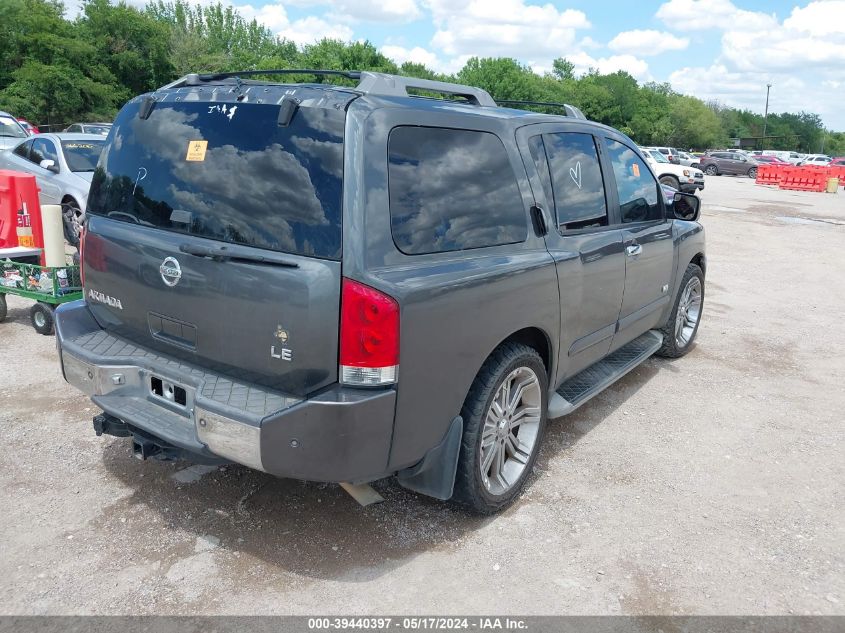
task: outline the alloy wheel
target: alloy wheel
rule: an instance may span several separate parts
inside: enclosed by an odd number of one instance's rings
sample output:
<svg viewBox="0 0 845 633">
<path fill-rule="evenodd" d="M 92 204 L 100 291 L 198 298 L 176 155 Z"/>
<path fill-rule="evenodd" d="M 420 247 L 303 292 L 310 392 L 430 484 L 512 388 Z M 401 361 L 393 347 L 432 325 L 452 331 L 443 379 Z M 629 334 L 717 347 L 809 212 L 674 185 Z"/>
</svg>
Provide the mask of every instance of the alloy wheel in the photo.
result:
<svg viewBox="0 0 845 633">
<path fill-rule="evenodd" d="M 520 481 L 536 447 L 542 418 L 542 393 L 538 376 L 531 368 L 522 366 L 511 371 L 502 382 L 495 394 L 485 417 L 482 434 L 479 464 L 483 483 L 489 493 L 498 496 L 506 493 Z"/>
<path fill-rule="evenodd" d="M 701 315 L 702 299 L 702 285 L 698 276 L 692 276 L 683 290 L 678 306 L 675 327 L 675 338 L 678 348 L 684 348 L 690 343 Z"/>
</svg>

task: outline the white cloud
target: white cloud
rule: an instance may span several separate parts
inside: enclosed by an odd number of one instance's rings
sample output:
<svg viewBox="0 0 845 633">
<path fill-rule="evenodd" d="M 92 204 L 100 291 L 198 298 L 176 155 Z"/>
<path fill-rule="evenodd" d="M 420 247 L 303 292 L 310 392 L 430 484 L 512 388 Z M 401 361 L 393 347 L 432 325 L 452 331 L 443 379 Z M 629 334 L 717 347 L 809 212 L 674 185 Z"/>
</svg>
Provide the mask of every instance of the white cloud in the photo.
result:
<svg viewBox="0 0 845 633">
<path fill-rule="evenodd" d="M 777 21 L 775 17 L 766 13 L 739 9 L 729 0 L 670 0 L 659 7 L 655 16 L 672 28 L 685 31 L 704 30 L 713 28 L 724 29 L 765 29 L 776 25 Z"/>
<path fill-rule="evenodd" d="M 257 8 L 250 5 L 237 6 L 237 11 L 247 20 L 254 19 L 276 33 L 289 26 L 289 20 L 284 6 L 280 3 L 269 3 Z"/>
<path fill-rule="evenodd" d="M 310 44 L 326 38 L 350 41 L 353 36 L 353 31 L 348 25 L 337 23 L 330 23 L 323 19 L 316 16 L 308 16 L 291 23 L 277 32 L 279 36 L 290 40 L 300 45 Z"/>
<path fill-rule="evenodd" d="M 575 74 L 582 74 L 591 69 L 598 69 L 602 74 L 612 73 L 620 70 L 627 72 L 637 79 L 646 81 L 651 79 L 647 62 L 632 55 L 614 55 L 603 58 L 594 58 L 585 52 L 580 52 L 567 56 L 568 60 L 573 63 Z"/>
<path fill-rule="evenodd" d="M 296 6 L 311 9 L 317 6 L 329 7 L 332 13 L 340 19 L 350 19 L 354 21 L 403 23 L 413 21 L 421 17 L 422 13 L 416 0 L 286 0 L 285 4 L 289 6 Z"/>
<path fill-rule="evenodd" d="M 353 31 L 348 25 L 334 21 L 332 22 L 317 16 L 309 16 L 291 22 L 288 16 L 284 5 L 289 3 L 275 2 L 256 7 L 252 5 L 242 5 L 235 7 L 245 19 L 250 20 L 254 19 L 278 36 L 291 40 L 299 45 L 310 44 L 325 38 L 336 39 L 347 41 L 352 39 Z"/>
<path fill-rule="evenodd" d="M 813 79 L 802 78 L 791 74 L 762 75 L 756 72 L 739 72 L 730 69 L 723 64 L 716 63 L 708 67 L 685 67 L 670 74 L 669 81 L 674 89 L 681 93 L 694 95 L 706 101 L 715 100 L 730 106 L 748 109 L 763 114 L 766 98 L 766 84 L 771 83 L 769 103 L 769 113 L 795 112 L 805 111 L 818 113 L 828 126 L 838 129 L 845 127 L 840 106 L 841 98 L 841 83 L 834 81 L 818 83 Z"/>
<path fill-rule="evenodd" d="M 689 44 L 689 39 L 675 36 L 670 33 L 653 30 L 632 30 L 621 32 L 608 43 L 608 49 L 621 53 L 626 53 L 644 56 L 653 56 L 669 51 L 685 50 Z"/>
<path fill-rule="evenodd" d="M 810 73 L 821 73 L 820 79 L 840 79 L 845 77 L 845 0 L 833 0 L 825 2 L 812 1 L 804 7 L 795 7 L 782 24 L 776 23 L 765 28 L 753 30 L 734 28 L 727 29 L 723 35 L 720 61 L 736 71 L 766 73 L 780 73 L 805 77 Z"/>
<path fill-rule="evenodd" d="M 410 49 L 394 45 L 386 45 L 381 47 L 380 51 L 386 56 L 393 60 L 400 65 L 406 62 L 410 62 L 422 64 L 430 68 L 437 68 L 440 64 L 438 57 L 433 53 L 421 47 L 415 47 Z"/>
<path fill-rule="evenodd" d="M 446 60 L 442 59 L 433 52 L 421 47 L 406 48 L 400 45 L 390 44 L 386 44 L 380 48 L 380 52 L 400 65 L 408 61 L 425 65 L 429 69 L 445 74 L 453 74 L 458 72 L 466 63 L 471 56 L 467 55 L 456 56 Z"/>
<path fill-rule="evenodd" d="M 845 34 L 845 1 L 839 0 L 829 0 L 824 2 L 817 1 L 811 2 L 804 8 L 795 7 L 790 17 L 785 20 L 783 24 L 787 29 L 803 32 L 816 36 L 823 36 L 836 34 L 841 35 Z"/>
<path fill-rule="evenodd" d="M 573 49 L 577 30 L 591 28 L 584 12 L 570 9 L 560 11 L 551 4 L 540 6 L 527 3 L 523 0 L 500 0 L 493 5 L 483 0 L 426 0 L 436 28 L 431 44 L 448 55 L 508 56 L 522 59 L 536 57 L 556 57 Z"/>
<path fill-rule="evenodd" d="M 602 44 L 598 42 L 592 38 L 588 36 L 584 36 L 577 44 L 578 49 L 593 49 L 602 48 Z"/>
</svg>

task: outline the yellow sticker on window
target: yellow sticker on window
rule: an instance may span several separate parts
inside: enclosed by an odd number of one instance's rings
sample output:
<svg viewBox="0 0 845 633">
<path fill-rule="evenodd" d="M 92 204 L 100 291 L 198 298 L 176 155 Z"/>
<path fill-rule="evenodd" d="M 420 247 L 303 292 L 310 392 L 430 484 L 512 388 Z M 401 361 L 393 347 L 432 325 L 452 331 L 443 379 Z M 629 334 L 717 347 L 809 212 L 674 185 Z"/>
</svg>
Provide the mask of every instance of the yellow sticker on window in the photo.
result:
<svg viewBox="0 0 845 633">
<path fill-rule="evenodd" d="M 633 163 L 632 165 L 632 169 L 633 175 L 637 178 L 641 177 L 640 176 L 640 171 L 639 166 L 637 163 Z"/>
<path fill-rule="evenodd" d="M 195 161 L 199 162 L 204 161 L 207 149 L 208 141 L 204 140 L 200 140 L 198 141 L 189 141 L 188 149 L 186 157 L 186 161 Z"/>
</svg>

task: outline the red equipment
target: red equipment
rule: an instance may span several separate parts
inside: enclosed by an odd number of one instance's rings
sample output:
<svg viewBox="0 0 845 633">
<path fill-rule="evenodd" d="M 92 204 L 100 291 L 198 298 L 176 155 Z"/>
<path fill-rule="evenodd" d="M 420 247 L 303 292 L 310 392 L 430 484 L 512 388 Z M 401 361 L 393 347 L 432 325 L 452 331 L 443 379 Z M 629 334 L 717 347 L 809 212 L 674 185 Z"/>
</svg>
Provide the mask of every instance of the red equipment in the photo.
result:
<svg viewBox="0 0 845 633">
<path fill-rule="evenodd" d="M 37 248 L 42 249 L 41 257 L 43 266 L 43 235 L 39 197 L 39 192 L 34 175 L 7 170 L 0 170 L 0 250 L 18 247 Z"/>
</svg>

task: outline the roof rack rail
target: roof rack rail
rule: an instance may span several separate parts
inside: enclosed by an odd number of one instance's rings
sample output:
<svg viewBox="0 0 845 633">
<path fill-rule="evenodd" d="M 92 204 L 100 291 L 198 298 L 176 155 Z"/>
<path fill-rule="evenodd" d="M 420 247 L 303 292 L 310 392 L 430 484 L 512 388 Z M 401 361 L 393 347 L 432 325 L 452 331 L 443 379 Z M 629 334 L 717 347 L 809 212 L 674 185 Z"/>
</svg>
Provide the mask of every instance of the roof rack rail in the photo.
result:
<svg viewBox="0 0 845 633">
<path fill-rule="evenodd" d="M 320 76 L 339 76 L 360 81 L 354 89 L 364 94 L 383 96 L 411 96 L 407 89 L 415 89 L 462 97 L 474 105 L 495 107 L 496 103 L 488 93 L 482 89 L 464 85 L 376 72 L 362 71 L 295 69 L 277 69 L 273 70 L 251 70 L 219 73 L 189 74 L 159 89 L 171 89 L 187 86 L 195 86 L 210 81 L 256 75 L 310 74 Z"/>
<path fill-rule="evenodd" d="M 360 79 L 361 73 L 357 71 L 302 69 L 268 69 L 266 70 L 250 70 L 214 73 L 191 73 L 161 87 L 160 89 L 171 89 L 186 86 L 196 86 L 209 81 L 217 81 L 222 79 L 261 75 L 308 74 L 319 76 L 340 76 L 356 80 Z"/>
<path fill-rule="evenodd" d="M 587 120 L 586 117 L 580 109 L 569 104 L 554 102 L 531 101 L 519 100 L 499 100 L 496 102 L 500 105 L 522 105 L 535 106 L 558 107 L 564 110 L 566 116 Z"/>
<path fill-rule="evenodd" d="M 496 107 L 496 103 L 487 91 L 479 88 L 465 85 L 375 72 L 362 72 L 360 82 L 356 89 L 366 94 L 385 96 L 413 96 L 408 93 L 408 89 L 415 89 L 462 97 L 474 105 L 492 107 Z"/>
</svg>

